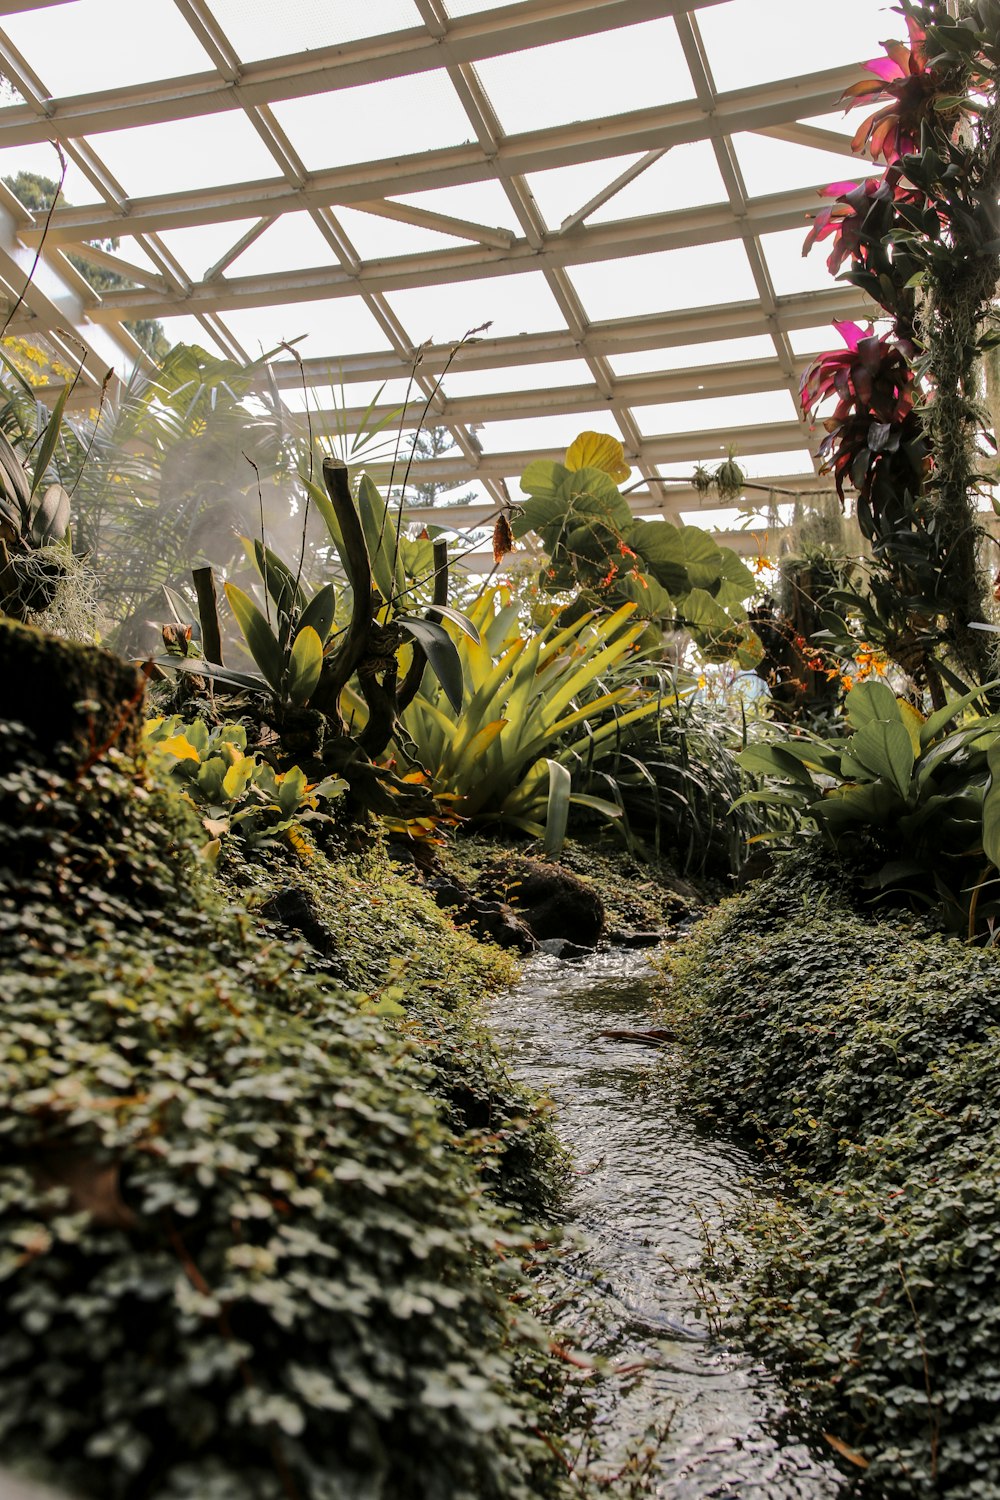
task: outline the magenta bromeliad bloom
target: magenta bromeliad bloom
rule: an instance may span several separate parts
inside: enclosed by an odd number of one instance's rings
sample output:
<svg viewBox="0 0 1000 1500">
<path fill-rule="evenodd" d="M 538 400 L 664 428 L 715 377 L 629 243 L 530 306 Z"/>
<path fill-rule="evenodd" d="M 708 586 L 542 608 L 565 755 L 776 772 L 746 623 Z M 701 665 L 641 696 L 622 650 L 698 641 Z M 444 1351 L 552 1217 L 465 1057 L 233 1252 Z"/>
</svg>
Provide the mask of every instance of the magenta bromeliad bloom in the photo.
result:
<svg viewBox="0 0 1000 1500">
<path fill-rule="evenodd" d="M 914 398 L 913 373 L 909 363 L 915 352 L 913 345 L 890 334 L 876 335 L 872 326 L 865 328 L 850 322 L 835 322 L 834 326 L 845 340 L 846 349 L 821 353 L 804 373 L 800 387 L 800 402 L 804 414 L 811 417 L 827 397 L 836 395 L 838 400 L 863 409 L 874 420 L 886 423 L 900 423 L 912 407 Z"/>
<path fill-rule="evenodd" d="M 822 421 L 827 434 L 819 449 L 825 472 L 833 472 L 838 492 L 843 499 L 845 483 L 849 481 L 864 495 L 867 490 L 874 461 L 880 452 L 895 451 L 912 415 L 916 391 L 911 359 L 914 353 L 913 345 L 890 334 L 876 335 L 872 327 L 864 328 L 854 323 L 834 324 L 845 341 L 846 349 L 819 354 L 803 375 L 800 390 L 802 413 L 814 419 L 817 408 L 829 397 L 838 398 L 834 413 Z"/>
<path fill-rule="evenodd" d="M 826 264 L 832 275 L 837 275 L 846 260 L 855 259 L 867 265 L 870 233 L 866 233 L 865 222 L 871 209 L 878 203 L 890 199 L 897 205 L 919 206 L 924 203 L 924 195 L 917 190 L 900 184 L 901 169 L 893 165 L 880 177 L 871 177 L 862 182 L 848 181 L 834 183 L 821 190 L 821 196 L 835 200 L 818 212 L 803 247 L 803 255 L 807 254 L 814 244 L 834 235 L 834 243 Z"/>
<path fill-rule="evenodd" d="M 939 77 L 928 67 L 924 32 L 912 17 L 906 17 L 910 47 L 901 42 L 883 42 L 886 58 L 869 60 L 862 66 L 877 76 L 849 87 L 842 96 L 849 109 L 862 102 L 891 101 L 864 120 L 853 138 L 852 149 L 859 152 L 867 146 L 873 160 L 883 159 L 888 166 L 919 150 L 922 122 L 936 112 L 936 100 L 941 88 Z"/>
</svg>

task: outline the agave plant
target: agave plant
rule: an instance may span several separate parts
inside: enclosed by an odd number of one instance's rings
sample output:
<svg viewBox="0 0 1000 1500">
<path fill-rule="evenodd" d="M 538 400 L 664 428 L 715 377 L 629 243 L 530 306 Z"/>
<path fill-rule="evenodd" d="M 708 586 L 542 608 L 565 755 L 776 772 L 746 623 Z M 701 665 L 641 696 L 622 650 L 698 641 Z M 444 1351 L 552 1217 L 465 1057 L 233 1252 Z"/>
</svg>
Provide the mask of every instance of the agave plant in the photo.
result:
<svg viewBox="0 0 1000 1500">
<path fill-rule="evenodd" d="M 476 633 L 454 634 L 470 693 L 460 715 L 435 684 L 427 682 L 402 714 L 398 746 L 429 772 L 440 797 L 449 801 L 459 816 L 479 822 L 500 822 L 546 840 L 547 851 L 556 852 L 564 834 L 571 805 L 585 806 L 616 818 L 620 811 L 614 802 L 573 791 L 571 767 L 584 761 L 589 764 L 612 751 L 629 726 L 657 711 L 661 700 L 638 685 L 634 668 L 637 646 L 646 626 L 630 603 L 603 617 L 590 610 L 564 625 L 557 616 L 530 637 L 521 631 L 518 606 L 505 587 L 485 591 L 469 612 Z"/>
</svg>

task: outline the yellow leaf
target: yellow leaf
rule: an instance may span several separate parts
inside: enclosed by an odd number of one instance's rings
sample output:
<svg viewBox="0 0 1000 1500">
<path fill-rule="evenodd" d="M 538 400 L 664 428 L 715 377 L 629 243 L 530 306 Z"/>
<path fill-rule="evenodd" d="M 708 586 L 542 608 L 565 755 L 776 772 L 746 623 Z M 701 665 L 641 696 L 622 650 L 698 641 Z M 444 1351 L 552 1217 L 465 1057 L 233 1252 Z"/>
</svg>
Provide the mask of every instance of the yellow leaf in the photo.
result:
<svg viewBox="0 0 1000 1500">
<path fill-rule="evenodd" d="M 183 734 L 178 734 L 162 741 L 157 747 L 162 752 L 173 756 L 180 761 L 187 760 L 200 761 L 200 757 L 196 749 Z"/>
<path fill-rule="evenodd" d="M 596 468 L 605 472 L 618 484 L 629 478 L 630 468 L 625 462 L 623 445 L 612 436 L 590 432 L 585 432 L 579 435 L 567 451 L 564 466 L 569 470 L 574 471 L 587 467 Z"/>
<path fill-rule="evenodd" d="M 898 699 L 898 703 L 901 720 L 909 736 L 915 756 L 919 756 L 921 751 L 920 738 L 920 729 L 925 720 L 922 714 L 906 700 Z"/>
<path fill-rule="evenodd" d="M 834 1450 L 850 1463 L 861 1469 L 867 1469 L 870 1462 L 839 1438 L 832 1434 L 824 1432 L 823 1437 Z"/>
</svg>

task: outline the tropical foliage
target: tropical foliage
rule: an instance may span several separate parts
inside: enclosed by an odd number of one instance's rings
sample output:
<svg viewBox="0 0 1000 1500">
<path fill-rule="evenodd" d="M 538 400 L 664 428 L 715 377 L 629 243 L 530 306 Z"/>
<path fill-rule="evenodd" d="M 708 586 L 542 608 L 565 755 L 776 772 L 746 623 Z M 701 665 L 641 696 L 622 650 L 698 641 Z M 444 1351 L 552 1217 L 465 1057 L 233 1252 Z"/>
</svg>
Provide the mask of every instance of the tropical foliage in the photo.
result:
<svg viewBox="0 0 1000 1500">
<path fill-rule="evenodd" d="M 547 625 L 529 635 L 522 628 L 518 605 L 506 587 L 487 590 L 469 612 L 474 631 L 455 636 L 469 695 L 459 714 L 439 684 L 425 684 L 402 715 L 399 747 L 429 772 L 439 794 L 463 818 L 481 822 L 500 822 L 545 839 L 553 853 L 559 848 L 571 806 L 585 806 L 617 816 L 617 806 L 572 789 L 572 766 L 590 765 L 608 755 L 631 725 L 657 712 L 662 697 L 639 686 L 636 656 L 645 626 L 630 603 L 603 617 L 589 611 L 566 623 L 556 612 Z"/>
<path fill-rule="evenodd" d="M 611 437 L 588 432 L 580 435 L 567 452 L 564 464 L 536 460 L 521 475 L 521 489 L 529 496 L 513 525 L 516 536 L 533 530 L 541 539 L 550 560 L 538 579 L 543 588 L 555 594 L 575 589 L 589 606 L 615 608 L 626 602 L 633 604 L 639 617 L 662 629 L 689 630 L 704 658 L 721 660 L 735 653 L 746 666 L 759 659 L 760 647 L 742 607 L 755 589 L 755 578 L 732 549 L 718 546 L 703 529 L 660 521 L 637 521 L 618 486 L 629 474 L 621 444 Z"/>
<path fill-rule="evenodd" d="M 838 853 L 870 870 L 865 883 L 877 896 L 912 897 L 927 905 L 940 905 L 972 932 L 978 917 L 989 920 L 1000 908 L 1000 715 L 961 717 L 984 697 L 980 689 L 925 717 L 907 701 L 896 697 L 884 681 L 870 680 L 855 685 L 847 699 L 848 737 L 824 738 L 803 733 L 791 738 L 763 740 L 750 745 L 737 757 L 745 770 L 770 781 L 766 789 L 746 793 L 740 801 L 791 810 L 806 831 L 811 825 Z"/>
</svg>

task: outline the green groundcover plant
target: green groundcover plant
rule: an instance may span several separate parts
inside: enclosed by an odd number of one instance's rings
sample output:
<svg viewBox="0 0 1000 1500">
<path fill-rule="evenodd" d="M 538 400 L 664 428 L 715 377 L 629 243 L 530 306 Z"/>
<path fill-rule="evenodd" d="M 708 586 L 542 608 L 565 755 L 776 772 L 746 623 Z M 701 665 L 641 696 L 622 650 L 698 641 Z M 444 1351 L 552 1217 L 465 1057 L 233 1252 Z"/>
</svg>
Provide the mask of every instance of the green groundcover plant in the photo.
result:
<svg viewBox="0 0 1000 1500">
<path fill-rule="evenodd" d="M 701 926 L 673 963 L 674 986 L 664 1005 L 686 1046 L 685 1090 L 700 1114 L 757 1140 L 775 1158 L 783 1184 L 776 1202 L 750 1209 L 737 1244 L 716 1247 L 718 1272 L 744 1276 L 740 1321 L 765 1357 L 783 1371 L 800 1413 L 821 1448 L 836 1452 L 865 1494 L 910 1500 L 931 1495 L 986 1500 L 1000 1489 L 1000 1317 L 995 1262 L 1000 1225 L 996 1186 L 1000 1165 L 1000 956 L 898 921 L 873 921 L 857 914 L 847 878 L 800 858 L 723 906 Z"/>
<path fill-rule="evenodd" d="M 205 836 L 191 807 L 106 755 L 84 773 L 40 767 L 30 745 L 7 727 L 0 790 L 0 1137 L 0 1458 L 87 1496 L 239 1500 L 518 1496 L 559 1493 L 558 1463 L 535 1431 L 542 1417 L 516 1376 L 519 1341 L 510 1296 L 519 1280 L 523 1240 L 515 1224 L 484 1195 L 478 1167 L 483 1148 L 460 1152 L 432 1093 L 427 1042 L 360 1012 L 357 995 L 307 972 L 287 941 L 262 945 L 252 920 L 224 908 L 208 864 L 194 852 Z"/>
</svg>

